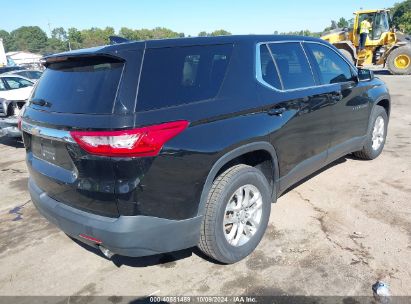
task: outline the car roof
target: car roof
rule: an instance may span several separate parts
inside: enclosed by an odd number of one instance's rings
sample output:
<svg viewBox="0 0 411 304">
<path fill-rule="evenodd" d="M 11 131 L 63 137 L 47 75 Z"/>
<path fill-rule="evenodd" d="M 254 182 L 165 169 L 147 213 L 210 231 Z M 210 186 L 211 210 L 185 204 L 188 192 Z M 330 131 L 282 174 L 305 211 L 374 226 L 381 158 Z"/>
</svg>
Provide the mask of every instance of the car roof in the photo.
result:
<svg viewBox="0 0 411 304">
<path fill-rule="evenodd" d="M 41 70 L 31 69 L 25 69 L 21 70 L 17 70 L 11 71 L 9 73 L 11 74 L 15 74 L 23 72 L 42 72 Z"/>
<path fill-rule="evenodd" d="M 62 57 L 82 56 L 93 55 L 110 55 L 117 56 L 119 51 L 123 51 L 148 48 L 173 47 L 190 46 L 216 44 L 226 44 L 230 43 L 235 44 L 255 44 L 260 42 L 289 41 L 314 41 L 326 44 L 328 43 L 318 38 L 304 36 L 282 35 L 231 35 L 227 36 L 205 37 L 170 38 L 149 40 L 131 41 L 118 44 L 101 46 L 92 48 L 82 49 L 45 56 L 44 59 L 52 61 L 53 58 Z"/>
</svg>

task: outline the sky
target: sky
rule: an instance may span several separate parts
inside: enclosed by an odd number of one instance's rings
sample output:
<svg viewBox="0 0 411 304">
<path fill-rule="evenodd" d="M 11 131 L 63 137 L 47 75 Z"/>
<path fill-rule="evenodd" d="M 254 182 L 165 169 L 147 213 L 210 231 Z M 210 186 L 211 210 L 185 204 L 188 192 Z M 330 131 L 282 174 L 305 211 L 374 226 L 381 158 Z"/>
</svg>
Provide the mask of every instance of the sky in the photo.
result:
<svg viewBox="0 0 411 304">
<path fill-rule="evenodd" d="M 217 29 L 224 29 L 234 34 L 271 34 L 275 31 L 284 32 L 306 29 L 313 31 L 321 31 L 330 24 L 330 19 L 338 20 L 340 16 L 350 20 L 354 11 L 360 9 L 388 8 L 400 0 L 372 0 L 367 1 L 353 0 L 305 0 L 301 1 L 289 0 L 207 0 L 111 0 L 24 0 L 20 1 L 0 0 L 0 29 L 11 31 L 23 25 L 38 25 L 50 36 L 50 29 L 61 26 L 65 28 L 74 27 L 79 29 L 111 26 L 117 31 L 122 27 L 137 29 L 143 28 L 166 27 L 178 32 L 183 32 L 187 35 L 196 35 L 201 31 L 210 32 Z"/>
</svg>

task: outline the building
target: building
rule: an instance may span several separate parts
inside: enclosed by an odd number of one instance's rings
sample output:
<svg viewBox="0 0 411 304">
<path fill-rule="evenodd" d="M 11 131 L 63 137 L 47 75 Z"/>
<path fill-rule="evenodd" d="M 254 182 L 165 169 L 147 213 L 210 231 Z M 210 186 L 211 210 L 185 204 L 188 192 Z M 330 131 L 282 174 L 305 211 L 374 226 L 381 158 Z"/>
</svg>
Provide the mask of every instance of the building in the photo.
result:
<svg viewBox="0 0 411 304">
<path fill-rule="evenodd" d="M 36 66 L 40 65 L 40 60 L 43 56 L 39 54 L 32 53 L 23 51 L 16 51 L 14 52 L 10 52 L 6 53 L 6 56 L 13 60 L 15 64 L 21 66 L 25 66 L 29 65 L 32 66 Z"/>
</svg>

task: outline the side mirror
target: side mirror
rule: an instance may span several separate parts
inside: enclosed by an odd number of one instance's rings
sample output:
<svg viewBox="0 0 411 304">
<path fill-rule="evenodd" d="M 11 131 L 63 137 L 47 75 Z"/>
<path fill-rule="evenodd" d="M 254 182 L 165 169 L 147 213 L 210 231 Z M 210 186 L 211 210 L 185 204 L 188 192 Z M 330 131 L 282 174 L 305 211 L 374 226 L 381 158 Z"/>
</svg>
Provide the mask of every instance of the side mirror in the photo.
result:
<svg viewBox="0 0 411 304">
<path fill-rule="evenodd" d="M 358 80 L 362 82 L 369 81 L 373 80 L 374 79 L 374 75 L 373 71 L 366 69 L 358 69 L 358 75 L 357 73 L 358 79 Z"/>
</svg>

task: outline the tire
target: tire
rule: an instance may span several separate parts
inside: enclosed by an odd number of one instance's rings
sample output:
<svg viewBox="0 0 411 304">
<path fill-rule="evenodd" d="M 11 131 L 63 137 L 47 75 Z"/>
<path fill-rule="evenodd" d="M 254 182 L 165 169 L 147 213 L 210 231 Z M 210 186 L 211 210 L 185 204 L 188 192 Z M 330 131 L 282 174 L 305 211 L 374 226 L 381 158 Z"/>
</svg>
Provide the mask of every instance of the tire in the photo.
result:
<svg viewBox="0 0 411 304">
<path fill-rule="evenodd" d="M 366 160 L 370 160 L 374 159 L 380 155 L 384 147 L 385 142 L 387 133 L 388 119 L 387 113 L 383 107 L 377 105 L 373 110 L 370 120 L 370 126 L 368 132 L 366 141 L 364 146 L 361 151 L 354 152 L 354 156 L 358 157 L 358 158 Z M 377 134 L 376 130 L 375 132 L 376 125 L 381 118 L 384 123 L 382 130 L 384 132 L 380 138 L 381 141 L 377 149 L 377 145 L 373 146 L 373 133 Z"/>
<path fill-rule="evenodd" d="M 407 46 L 403 46 L 396 49 L 395 49 L 390 53 L 386 61 L 386 65 L 391 74 L 398 75 L 410 75 L 411 73 L 411 47 Z M 403 67 L 399 67 L 398 64 L 400 63 L 403 62 Z M 400 58 L 402 57 L 404 58 L 401 62 Z M 399 63 L 396 61 L 400 59 Z"/>
<path fill-rule="evenodd" d="M 15 112 L 15 107 L 14 107 L 12 102 L 10 102 L 7 109 L 7 117 L 14 116 L 16 111 Z"/>
<path fill-rule="evenodd" d="M 271 198 L 270 187 L 263 173 L 256 168 L 241 164 L 231 167 L 217 177 L 213 183 L 209 193 L 205 208 L 205 212 L 201 230 L 201 235 L 198 247 L 204 253 L 215 260 L 225 264 L 231 264 L 241 260 L 250 254 L 257 246 L 261 240 L 268 224 L 271 208 Z M 251 193 L 257 193 L 255 190 L 259 191 L 261 200 L 250 206 L 256 206 L 261 204 L 261 211 L 254 212 L 252 217 L 259 216 L 259 226 L 251 237 L 252 229 L 251 220 L 243 219 L 242 223 L 223 225 L 224 218 L 227 220 L 227 213 L 232 213 L 226 210 L 230 203 L 230 207 L 235 205 L 239 197 L 235 192 L 245 194 L 245 189 L 249 189 Z M 235 225 L 242 226 L 246 229 L 240 234 L 236 233 L 230 245 L 227 232 L 234 230 Z M 234 212 L 228 220 L 231 221 L 238 220 Z M 249 215 L 245 210 L 241 210 L 242 214 L 240 217 Z M 247 231 L 250 237 L 247 242 Z M 248 196 L 253 200 L 254 196 Z M 247 211 L 252 213 L 251 208 Z M 240 199 L 246 197 L 244 194 Z"/>
<path fill-rule="evenodd" d="M 348 51 L 344 49 L 339 49 L 339 50 L 349 62 L 355 66 L 354 58 L 353 58 L 352 54 Z"/>
</svg>

